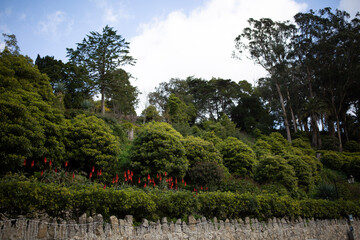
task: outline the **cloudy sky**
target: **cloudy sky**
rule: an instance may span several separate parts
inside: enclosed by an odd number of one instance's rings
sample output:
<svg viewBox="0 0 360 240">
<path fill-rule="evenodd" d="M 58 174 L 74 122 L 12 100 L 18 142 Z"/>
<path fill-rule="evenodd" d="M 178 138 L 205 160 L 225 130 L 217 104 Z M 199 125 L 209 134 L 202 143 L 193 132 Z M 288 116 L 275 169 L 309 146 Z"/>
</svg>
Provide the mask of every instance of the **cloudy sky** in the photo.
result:
<svg viewBox="0 0 360 240">
<path fill-rule="evenodd" d="M 138 112 L 144 108 L 146 100 L 145 95 L 151 92 L 161 82 L 168 81 L 172 78 L 184 78 L 192 76 L 208 79 L 212 77 L 230 79 L 234 81 L 246 80 L 254 84 L 258 78 L 266 75 L 265 71 L 245 58 L 238 60 L 231 58 L 235 37 L 240 34 L 243 28 L 247 26 L 247 19 L 251 17 L 257 19 L 264 17 L 268 17 L 274 20 L 291 20 L 296 13 L 328 7 L 346 10 L 353 16 L 360 10 L 360 0 L 354 0 L 63 0 L 59 1 L 39 0 L 1 0 L 0 5 L 0 33 L 16 34 L 21 53 L 35 59 L 37 55 L 44 56 L 48 55 L 67 62 L 66 53 L 66 48 L 74 48 L 91 30 L 100 32 L 105 25 L 111 26 L 130 43 L 130 54 L 138 60 L 135 66 L 126 68 L 136 79 L 131 80 L 143 94 L 138 108 Z"/>
</svg>

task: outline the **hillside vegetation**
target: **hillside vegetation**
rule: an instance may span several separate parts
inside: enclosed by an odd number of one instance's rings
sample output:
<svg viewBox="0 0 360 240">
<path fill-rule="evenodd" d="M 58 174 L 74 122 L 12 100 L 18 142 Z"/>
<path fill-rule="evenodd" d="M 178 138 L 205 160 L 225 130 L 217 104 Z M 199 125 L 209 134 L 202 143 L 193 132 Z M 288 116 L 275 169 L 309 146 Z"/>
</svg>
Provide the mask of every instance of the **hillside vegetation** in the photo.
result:
<svg viewBox="0 0 360 240">
<path fill-rule="evenodd" d="M 294 16 L 299 26 L 265 20 L 249 20 L 250 27 L 237 38 L 237 48 L 241 53 L 247 49 L 254 58 L 265 62 L 269 53 L 278 53 L 289 62 L 260 63 L 268 67 L 269 78 L 260 80 L 256 88 L 244 80 L 237 82 L 216 78 L 207 80 L 190 77 L 186 79 L 172 79 L 166 83 L 162 83 L 149 96 L 149 105 L 140 116 L 136 116 L 137 90 L 129 82 L 131 75 L 118 68 L 120 63 L 109 67 L 109 73 L 103 72 L 78 56 L 85 53 L 84 44 L 79 44 L 77 49 L 68 49 L 71 60 L 65 64 L 51 57 L 38 57 L 34 64 L 30 58 L 20 54 L 13 35 L 5 35 L 9 40 L 0 55 L 0 182 L 0 212 L 8 216 L 24 215 L 33 216 L 43 211 L 52 216 L 72 218 L 84 213 L 123 216 L 131 213 L 138 220 L 144 217 L 154 220 L 164 217 L 185 218 L 189 215 L 224 218 L 243 218 L 247 216 L 265 219 L 276 217 L 339 218 L 349 215 L 360 216 L 360 188 L 359 95 L 355 93 L 359 87 L 359 78 L 358 44 L 351 45 L 359 39 L 359 20 L 348 21 L 345 13 L 327 10 Z M 320 19 L 329 19 L 329 35 L 317 38 L 292 60 L 271 49 L 262 53 L 253 51 L 258 43 L 257 30 L 270 27 L 269 46 L 274 36 L 291 37 L 285 34 L 290 28 L 301 35 L 292 35 L 293 44 L 306 35 L 300 34 L 308 22 Z M 331 63 L 339 64 L 331 74 L 322 68 L 328 60 L 325 49 L 333 49 L 335 56 Z M 129 64 L 134 63 L 127 46 L 122 46 L 126 54 L 114 56 Z M 343 50 L 355 58 L 344 64 L 341 54 Z M 115 31 L 106 26 L 103 35 L 117 36 Z M 340 78 L 347 90 L 334 85 Z M 103 97 L 99 102 L 92 99 L 97 92 Z M 246 46 L 239 42 L 245 37 L 251 42 Z M 312 76 L 302 75 L 313 66 Z M 344 26 L 335 25 L 340 21 Z"/>
</svg>

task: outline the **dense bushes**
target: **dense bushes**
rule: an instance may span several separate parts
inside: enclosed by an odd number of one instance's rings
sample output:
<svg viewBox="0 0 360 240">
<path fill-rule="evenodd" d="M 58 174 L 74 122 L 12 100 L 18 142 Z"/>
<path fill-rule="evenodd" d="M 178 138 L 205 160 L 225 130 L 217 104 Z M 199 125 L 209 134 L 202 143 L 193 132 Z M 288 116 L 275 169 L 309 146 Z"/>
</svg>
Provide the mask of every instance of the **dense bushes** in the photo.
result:
<svg viewBox="0 0 360 240">
<path fill-rule="evenodd" d="M 253 176 L 253 168 L 256 162 L 256 156 L 252 149 L 244 143 L 236 138 L 232 137 L 229 137 L 223 141 L 219 146 L 220 151 L 223 156 L 224 165 L 228 168 L 230 172 L 237 176 L 242 176 L 240 177 L 249 176 Z"/>
<path fill-rule="evenodd" d="M 185 148 L 181 142 L 182 136 L 180 133 L 175 130 L 168 123 L 151 122 L 142 127 L 139 132 L 133 143 L 131 157 L 131 165 L 137 173 L 145 177 L 149 174 L 155 174 L 159 172 L 166 172 L 173 176 L 177 177 L 180 179 L 184 177 L 189 165 L 188 161 L 185 154 L 186 154 Z"/>
<path fill-rule="evenodd" d="M 111 214 L 121 218 L 130 213 L 137 221 L 144 217 L 149 219 L 156 220 L 162 217 L 181 218 L 191 214 L 202 215 L 209 218 L 216 217 L 222 219 L 252 217 L 264 220 L 274 217 L 280 218 L 284 217 L 329 218 L 338 218 L 351 214 L 356 217 L 360 216 L 360 201 L 335 201 L 308 199 L 304 200 L 295 200 L 288 196 L 280 196 L 276 194 L 264 194 L 254 195 L 250 193 L 216 192 L 201 192 L 197 194 L 189 191 L 176 191 L 144 190 L 129 188 L 120 190 L 110 187 L 105 189 L 98 185 L 89 185 L 66 187 L 54 184 L 46 184 L 24 180 L 2 180 L 0 186 L 0 211 L 12 214 L 24 214 L 43 210 L 53 216 L 64 216 L 66 211 L 71 212 L 74 216 L 78 216 L 85 212 L 92 214 L 99 213 L 108 218 Z"/>
</svg>

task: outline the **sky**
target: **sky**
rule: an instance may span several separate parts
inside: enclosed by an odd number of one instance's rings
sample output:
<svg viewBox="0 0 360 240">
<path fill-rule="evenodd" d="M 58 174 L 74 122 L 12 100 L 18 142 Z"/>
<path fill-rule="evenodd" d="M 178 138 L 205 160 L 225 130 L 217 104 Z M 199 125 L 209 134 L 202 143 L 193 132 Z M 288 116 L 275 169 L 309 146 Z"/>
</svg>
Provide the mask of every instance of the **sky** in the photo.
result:
<svg viewBox="0 0 360 240">
<path fill-rule="evenodd" d="M 35 60 L 38 53 L 42 57 L 48 55 L 67 63 L 66 48 L 76 48 L 76 43 L 80 43 L 84 37 L 92 31 L 101 32 L 104 26 L 109 25 L 130 43 L 130 55 L 137 59 L 137 63 L 133 66 L 123 67 L 134 77 L 130 82 L 142 92 L 137 110 L 139 114 L 148 104 L 146 96 L 151 92 L 162 82 L 167 82 L 172 78 L 185 79 L 188 75 L 209 80 L 213 77 L 217 78 L 230 79 L 236 82 L 244 80 L 256 85 L 257 79 L 266 76 L 266 72 L 259 66 L 254 65 L 252 61 L 244 57 L 240 59 L 232 58 L 232 54 L 235 49 L 235 39 L 247 25 L 247 20 L 251 18 L 258 19 L 266 17 L 278 21 L 291 20 L 296 13 L 328 7 L 335 9 L 345 10 L 353 16 L 360 10 L 360 0 L 354 0 L 70 0 L 0 0 L 0 33 L 15 34 L 17 38 L 21 54 L 26 55 Z M 1 39 L 0 48 L 4 47 L 3 39 Z"/>
</svg>

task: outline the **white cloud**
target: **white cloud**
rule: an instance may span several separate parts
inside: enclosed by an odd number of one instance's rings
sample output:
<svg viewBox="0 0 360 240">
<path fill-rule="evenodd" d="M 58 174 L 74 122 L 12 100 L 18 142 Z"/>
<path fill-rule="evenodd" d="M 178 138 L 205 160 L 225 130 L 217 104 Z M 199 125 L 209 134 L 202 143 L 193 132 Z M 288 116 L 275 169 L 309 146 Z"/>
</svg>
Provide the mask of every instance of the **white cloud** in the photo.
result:
<svg viewBox="0 0 360 240">
<path fill-rule="evenodd" d="M 128 14 L 124 11 L 124 7 L 121 1 L 116 2 L 114 3 L 109 0 L 94 0 L 95 3 L 97 7 L 103 11 L 102 17 L 103 19 L 102 20 L 107 24 L 114 24 L 118 23 L 121 19 L 128 19 L 133 18 L 132 16 Z"/>
<path fill-rule="evenodd" d="M 66 18 L 66 13 L 62 11 L 56 11 L 56 12 L 49 14 L 46 18 L 46 20 L 42 21 L 39 23 L 41 32 L 50 36 L 51 38 L 56 39 L 60 37 L 60 36 L 69 35 L 72 30 L 73 23 L 74 22 Z"/>
<path fill-rule="evenodd" d="M 360 1 L 358 0 L 341 0 L 339 4 L 339 9 L 345 10 L 346 11 L 351 14 L 351 17 L 354 17 L 356 13 L 360 11 Z"/>
<path fill-rule="evenodd" d="M 252 83 L 260 77 L 266 76 L 266 72 L 258 66 L 254 66 L 252 62 L 244 57 L 242 61 L 231 58 L 231 54 L 234 49 L 234 38 L 241 33 L 243 28 L 247 26 L 247 20 L 251 17 L 256 19 L 264 17 L 269 17 L 275 20 L 289 20 L 298 12 L 306 9 L 306 4 L 299 4 L 292 0 L 276 0 L 272 1 L 264 0 L 211 0 L 201 7 L 194 10 L 189 14 L 179 11 L 172 12 L 164 19 L 155 19 L 150 23 L 140 26 L 139 35 L 130 40 L 130 53 L 138 60 L 135 66 L 125 68 L 138 79 L 134 84 L 138 87 L 140 91 L 149 93 L 160 83 L 178 77 L 183 79 L 189 76 L 193 76 L 208 79 L 216 77 L 237 81 L 245 79 Z"/>
</svg>

